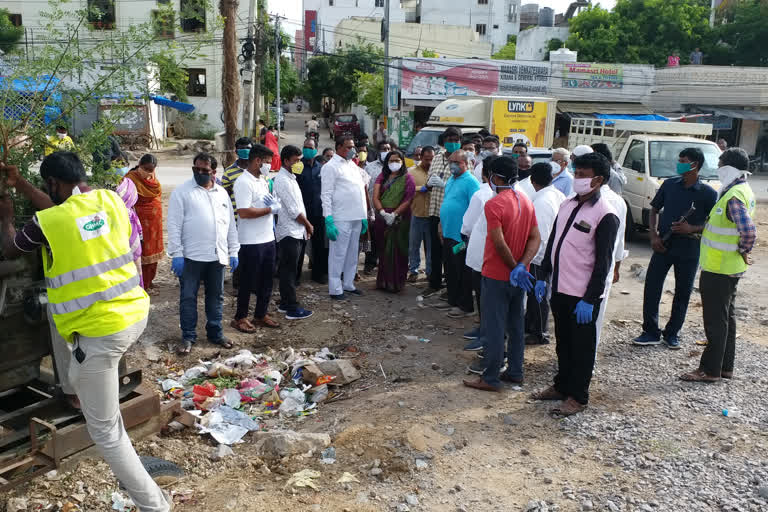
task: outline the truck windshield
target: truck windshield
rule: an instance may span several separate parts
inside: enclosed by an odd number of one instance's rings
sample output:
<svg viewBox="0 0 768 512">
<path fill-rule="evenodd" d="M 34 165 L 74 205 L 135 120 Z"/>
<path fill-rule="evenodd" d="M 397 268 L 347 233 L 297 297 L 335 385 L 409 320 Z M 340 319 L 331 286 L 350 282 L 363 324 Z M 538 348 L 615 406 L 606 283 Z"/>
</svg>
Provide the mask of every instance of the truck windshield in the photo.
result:
<svg viewBox="0 0 768 512">
<path fill-rule="evenodd" d="M 700 149 L 703 153 L 705 158 L 705 163 L 698 176 L 704 179 L 717 179 L 717 172 L 718 162 L 721 151 L 716 145 L 709 143 L 700 143 L 665 141 L 652 141 L 649 148 L 650 154 L 650 172 L 652 177 L 663 178 L 672 177 L 677 175 L 676 168 L 680 152 L 686 148 L 692 147 Z"/>
<path fill-rule="evenodd" d="M 439 135 L 443 132 L 435 130 L 420 130 L 411 141 L 406 151 L 406 157 L 412 157 L 416 147 L 420 146 L 422 147 L 431 146 L 437 150 L 439 145 L 437 143 Z"/>
</svg>

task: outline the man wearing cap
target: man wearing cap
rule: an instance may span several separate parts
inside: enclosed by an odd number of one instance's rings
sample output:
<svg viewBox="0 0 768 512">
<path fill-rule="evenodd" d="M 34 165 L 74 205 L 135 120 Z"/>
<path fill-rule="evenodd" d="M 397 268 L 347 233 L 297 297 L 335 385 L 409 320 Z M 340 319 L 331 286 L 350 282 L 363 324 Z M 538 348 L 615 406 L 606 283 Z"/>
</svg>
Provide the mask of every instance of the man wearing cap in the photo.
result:
<svg viewBox="0 0 768 512">
<path fill-rule="evenodd" d="M 43 160 L 39 170 L 49 195 L 36 189 L 20 176 L 16 168 L 0 165 L 0 176 L 7 176 L 7 184 L 29 198 L 40 211 L 17 233 L 14 227 L 14 205 L 8 196 L 0 197 L 0 230 L 3 256 L 9 260 L 41 249 L 48 301 L 48 312 L 59 334 L 68 344 L 72 355 L 68 371 L 58 376 L 61 381 L 68 380 L 77 394 L 90 437 L 97 446 L 116 477 L 141 512 L 169 512 L 171 504 L 144 468 L 124 427 L 119 406 L 119 360 L 145 330 L 149 308 L 149 298 L 140 285 L 129 242 L 131 227 L 125 204 L 116 193 L 102 189 L 91 189 L 86 183 L 85 169 L 76 154 L 69 152 L 54 152 Z"/>
<path fill-rule="evenodd" d="M 698 370 L 680 376 L 682 380 L 700 382 L 716 382 L 721 378 L 732 379 L 735 359 L 736 333 L 735 301 L 738 283 L 752 262 L 750 255 L 756 240 L 756 227 L 753 219 L 756 212 L 756 198 L 747 181 L 749 161 L 748 153 L 740 148 L 730 148 L 722 153 L 719 160 L 718 177 L 722 187 L 716 203 L 710 212 L 701 237 L 701 264 L 700 287 L 704 327 L 708 343 L 702 355 Z"/>
<path fill-rule="evenodd" d="M 495 196 L 486 202 L 484 209 L 488 233 L 486 239 L 482 269 L 481 328 L 484 338 L 485 368 L 481 377 L 475 380 L 463 380 L 465 386 L 484 391 L 500 391 L 504 381 L 519 387 L 523 382 L 524 330 L 524 303 L 525 293 L 533 290 L 534 279 L 527 269 L 537 252 L 541 241 L 533 205 L 529 199 L 513 189 L 517 176 L 516 161 L 509 157 L 500 157 L 493 160 L 489 165 L 490 185 Z M 505 332 L 509 335 L 507 347 L 508 369 L 503 373 Z"/>
</svg>

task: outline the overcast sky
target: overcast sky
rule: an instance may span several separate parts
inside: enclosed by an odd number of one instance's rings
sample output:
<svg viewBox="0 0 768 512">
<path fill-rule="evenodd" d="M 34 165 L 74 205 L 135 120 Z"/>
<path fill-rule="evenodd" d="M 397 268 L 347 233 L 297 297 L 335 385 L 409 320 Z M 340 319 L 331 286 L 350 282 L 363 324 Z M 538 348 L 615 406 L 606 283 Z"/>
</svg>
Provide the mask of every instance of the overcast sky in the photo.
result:
<svg viewBox="0 0 768 512">
<path fill-rule="evenodd" d="M 302 0 L 273 0 L 269 2 L 269 12 L 272 14 L 278 14 L 286 18 L 282 23 L 286 32 L 292 36 L 299 27 L 303 18 L 302 11 Z M 564 12 L 573 0 L 539 0 L 536 2 L 530 2 L 527 0 L 523 0 L 522 4 L 531 3 L 538 3 L 540 7 L 553 7 L 557 13 Z M 615 0 L 598 0 L 593 3 L 599 3 L 606 8 L 613 8 L 615 4 Z"/>
</svg>

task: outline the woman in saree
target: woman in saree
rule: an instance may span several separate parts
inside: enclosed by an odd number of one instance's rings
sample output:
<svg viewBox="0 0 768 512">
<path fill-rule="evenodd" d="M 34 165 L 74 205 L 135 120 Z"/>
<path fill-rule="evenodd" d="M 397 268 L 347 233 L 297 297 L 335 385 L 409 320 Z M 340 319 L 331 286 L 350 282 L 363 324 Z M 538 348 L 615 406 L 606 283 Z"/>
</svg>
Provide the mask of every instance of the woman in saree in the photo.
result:
<svg viewBox="0 0 768 512">
<path fill-rule="evenodd" d="M 138 198 L 135 208 L 143 230 L 142 251 L 142 271 L 144 282 L 144 288 L 148 290 L 152 288 L 152 284 L 157 272 L 157 266 L 164 253 L 163 226 L 162 188 L 156 176 L 157 158 L 151 154 L 145 154 L 140 160 L 138 166 L 129 171 L 126 175 L 126 179 L 130 180 L 135 186 L 138 194 Z"/>
<path fill-rule="evenodd" d="M 271 163 L 271 171 L 279 171 L 281 168 L 280 152 L 279 147 L 276 128 L 274 126 L 270 126 L 266 134 L 265 143 L 264 145 L 272 151 L 273 155 Z"/>
<path fill-rule="evenodd" d="M 377 281 L 376 288 L 392 292 L 399 292 L 404 288 L 408 269 L 408 254 L 410 219 L 410 205 L 415 193 L 415 183 L 405 167 L 405 157 L 400 151 L 394 150 L 387 154 L 383 163 L 383 169 L 376 181 L 373 194 L 373 204 L 377 213 L 374 228 L 374 232 L 379 258 Z"/>
<path fill-rule="evenodd" d="M 125 178 L 123 178 L 116 188 L 115 191 L 123 201 L 128 211 L 131 228 L 131 234 L 129 239 L 130 249 L 133 255 L 133 260 L 136 265 L 141 287 L 144 287 L 142 267 L 142 246 L 143 230 L 138 216 L 134 208 L 137 202 L 138 196 L 137 189 L 133 182 Z"/>
</svg>

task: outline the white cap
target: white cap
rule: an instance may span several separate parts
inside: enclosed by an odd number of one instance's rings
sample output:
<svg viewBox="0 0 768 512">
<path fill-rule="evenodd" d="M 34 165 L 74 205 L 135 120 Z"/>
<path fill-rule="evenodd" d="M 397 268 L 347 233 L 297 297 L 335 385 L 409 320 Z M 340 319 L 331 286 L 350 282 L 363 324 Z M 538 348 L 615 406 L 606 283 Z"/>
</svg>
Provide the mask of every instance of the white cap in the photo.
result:
<svg viewBox="0 0 768 512">
<path fill-rule="evenodd" d="M 590 146 L 586 145 L 578 145 L 572 150 L 571 154 L 575 157 L 579 157 L 584 155 L 589 154 L 594 152 L 592 148 Z"/>
</svg>

